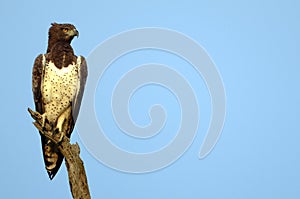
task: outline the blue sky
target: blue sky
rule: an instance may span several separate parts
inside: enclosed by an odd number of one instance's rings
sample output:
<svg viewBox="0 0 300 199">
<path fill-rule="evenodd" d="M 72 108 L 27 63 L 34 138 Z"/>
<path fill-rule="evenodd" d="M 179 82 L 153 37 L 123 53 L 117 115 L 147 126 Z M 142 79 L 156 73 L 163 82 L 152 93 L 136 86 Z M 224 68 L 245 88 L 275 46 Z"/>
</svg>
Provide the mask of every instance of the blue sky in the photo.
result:
<svg viewBox="0 0 300 199">
<path fill-rule="evenodd" d="M 300 198 L 300 164 L 299 157 L 300 153 L 298 120 L 300 112 L 299 78 L 300 12 L 300 3 L 296 1 L 228 1 L 224 2 L 212 1 L 208 2 L 200 1 L 136 1 L 91 1 L 79 2 L 58 1 L 44 2 L 40 1 L 20 2 L 12 0 L 0 3 L 1 36 L 0 41 L 1 73 L 0 84 L 1 92 L 1 131 L 0 148 L 2 161 L 0 187 L 1 196 L 5 198 L 71 198 L 64 164 L 53 181 L 48 179 L 43 163 L 39 135 L 31 123 L 32 121 L 27 112 L 27 107 L 33 107 L 31 88 L 31 72 L 33 61 L 38 54 L 45 52 L 47 43 L 47 32 L 51 22 L 70 22 L 75 24 L 81 35 L 72 42 L 76 54 L 87 56 L 99 44 L 115 34 L 135 28 L 152 27 L 168 28 L 182 33 L 192 38 L 204 48 L 216 65 L 222 77 L 227 96 L 225 125 L 221 137 L 213 150 L 205 159 L 199 160 L 197 156 L 209 122 L 210 114 L 210 98 L 201 76 L 197 76 L 187 64 L 169 54 L 147 51 L 134 54 L 121 58 L 114 63 L 104 78 L 108 87 L 98 87 L 96 97 L 96 110 L 99 120 L 104 120 L 104 127 L 115 132 L 107 135 L 116 144 L 128 150 L 141 152 L 155 150 L 173 136 L 168 134 L 157 141 L 131 141 L 127 138 L 119 137 L 118 130 L 110 119 L 111 113 L 108 107 L 100 103 L 108 101 L 105 97 L 116 77 L 119 68 L 151 62 L 174 64 L 174 68 L 188 78 L 197 96 L 200 112 L 200 119 L 198 132 L 193 143 L 180 159 L 173 164 L 161 170 L 145 174 L 134 174 L 119 172 L 100 163 L 87 151 L 76 132 L 72 136 L 72 142 L 78 142 L 81 147 L 81 156 L 85 163 L 92 198 L 205 198 L 209 199 L 228 198 Z M 135 94 L 130 104 L 133 119 L 140 125 L 148 124 L 147 111 L 152 102 L 164 104 L 169 117 L 165 129 L 178 129 L 179 113 L 174 96 L 167 91 L 152 86 Z M 146 96 L 157 91 L 157 95 Z"/>
</svg>

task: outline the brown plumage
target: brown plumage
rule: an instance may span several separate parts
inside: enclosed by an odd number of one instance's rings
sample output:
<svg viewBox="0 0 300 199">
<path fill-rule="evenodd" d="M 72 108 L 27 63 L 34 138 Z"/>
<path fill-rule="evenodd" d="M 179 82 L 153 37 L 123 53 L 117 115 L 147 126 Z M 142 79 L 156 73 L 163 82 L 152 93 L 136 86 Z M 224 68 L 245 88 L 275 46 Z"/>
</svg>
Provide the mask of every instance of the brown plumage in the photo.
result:
<svg viewBox="0 0 300 199">
<path fill-rule="evenodd" d="M 53 128 L 54 135 L 62 133 L 69 138 L 74 127 L 79 111 L 87 76 L 87 65 L 84 57 L 80 56 L 78 57 L 74 55 L 74 52 L 70 44 L 74 36 L 78 36 L 78 32 L 73 24 L 62 24 L 52 23 L 49 32 L 47 54 L 40 54 L 35 60 L 32 73 L 32 87 L 36 109 Z M 58 150 L 56 145 L 42 135 L 41 137 L 42 147 L 45 165 L 50 179 L 53 179 L 60 167 L 63 160 L 63 156 Z"/>
</svg>

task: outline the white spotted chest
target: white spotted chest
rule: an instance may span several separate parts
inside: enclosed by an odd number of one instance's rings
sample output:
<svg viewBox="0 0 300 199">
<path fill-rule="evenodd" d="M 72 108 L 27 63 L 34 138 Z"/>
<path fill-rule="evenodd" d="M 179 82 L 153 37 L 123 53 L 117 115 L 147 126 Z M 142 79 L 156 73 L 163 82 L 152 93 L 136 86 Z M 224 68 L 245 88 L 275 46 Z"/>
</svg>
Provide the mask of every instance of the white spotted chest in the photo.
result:
<svg viewBox="0 0 300 199">
<path fill-rule="evenodd" d="M 78 73 L 78 64 L 74 63 L 69 65 L 68 67 L 64 67 L 60 69 L 56 67 L 54 63 L 50 61 L 50 62 L 45 65 L 43 82 L 42 83 L 42 90 L 41 90 L 43 98 L 44 108 L 47 118 L 51 123 L 55 123 L 57 119 L 71 104 L 77 92 L 79 82 Z"/>
</svg>

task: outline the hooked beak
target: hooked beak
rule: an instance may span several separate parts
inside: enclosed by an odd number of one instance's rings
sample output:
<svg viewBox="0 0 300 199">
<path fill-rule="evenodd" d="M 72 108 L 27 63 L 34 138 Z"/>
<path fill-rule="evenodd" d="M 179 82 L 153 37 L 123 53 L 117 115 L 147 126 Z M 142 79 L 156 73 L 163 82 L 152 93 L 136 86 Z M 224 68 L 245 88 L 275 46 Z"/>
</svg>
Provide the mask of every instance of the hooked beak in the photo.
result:
<svg viewBox="0 0 300 199">
<path fill-rule="evenodd" d="M 68 35 L 72 37 L 76 36 L 79 37 L 79 33 L 76 29 L 72 29 L 74 30 L 69 31 Z"/>
<path fill-rule="evenodd" d="M 75 28 L 73 31 L 73 35 L 77 37 L 78 38 L 79 37 L 79 33 Z"/>
</svg>

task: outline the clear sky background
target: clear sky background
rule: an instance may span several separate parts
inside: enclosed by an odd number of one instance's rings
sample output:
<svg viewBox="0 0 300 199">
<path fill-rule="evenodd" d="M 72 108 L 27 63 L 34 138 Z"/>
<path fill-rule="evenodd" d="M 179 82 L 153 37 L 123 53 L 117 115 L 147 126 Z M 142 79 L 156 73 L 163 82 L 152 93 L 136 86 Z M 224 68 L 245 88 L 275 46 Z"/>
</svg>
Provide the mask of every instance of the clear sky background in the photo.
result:
<svg viewBox="0 0 300 199">
<path fill-rule="evenodd" d="M 119 172 L 100 163 L 88 153 L 75 131 L 72 136 L 72 142 L 78 142 L 81 147 L 81 156 L 85 163 L 92 198 L 110 198 L 114 199 L 127 198 L 156 198 L 160 199 L 203 198 L 208 199 L 231 198 L 279 198 L 300 198 L 300 137 L 299 131 L 300 99 L 299 88 L 300 61 L 299 56 L 300 34 L 300 1 L 210 1 L 131 1 L 20 1 L 10 0 L 0 2 L 0 54 L 1 60 L 0 87 L 1 91 L 0 106 L 1 113 L 0 120 L 1 128 L 0 151 L 1 155 L 0 184 L 0 194 L 2 198 L 71 198 L 64 164 L 53 181 L 49 180 L 43 165 L 39 134 L 31 124 L 32 120 L 27 112 L 27 107 L 33 107 L 31 87 L 31 72 L 34 59 L 40 53 L 45 52 L 47 44 L 47 33 L 51 22 L 69 22 L 75 24 L 81 35 L 72 42 L 76 54 L 87 56 L 95 47 L 106 39 L 120 32 L 135 28 L 150 27 L 169 28 L 180 32 L 192 38 L 205 48 L 217 67 L 223 79 L 227 98 L 227 114 L 224 128 L 220 139 L 212 152 L 204 160 L 199 160 L 197 156 L 210 119 L 210 99 L 201 76 L 196 77 L 191 69 L 180 69 L 180 59 L 167 54 L 149 51 L 141 52 L 119 59 L 106 74 L 108 89 L 115 79 L 119 67 L 151 62 L 174 64 L 176 70 L 184 72 L 197 94 L 201 119 L 198 133 L 192 145 L 180 159 L 168 167 L 158 171 L 146 174 L 132 174 Z M 139 124 L 144 125 L 148 123 L 147 112 L 149 106 L 148 99 L 157 104 L 158 97 L 165 106 L 169 117 L 165 129 L 178 128 L 178 106 L 173 96 L 161 88 L 149 87 L 135 95 L 130 104 L 133 119 Z M 135 140 L 131 142 L 119 136 L 116 126 L 108 119 L 112 116 L 109 109 L 98 100 L 96 106 L 99 120 L 108 118 L 104 127 L 113 130 L 108 136 L 112 141 L 129 151 L 152 151 L 162 146 L 156 141 L 144 145 Z M 102 99 L 104 91 L 98 86 L 96 99 Z M 171 136 L 162 137 L 162 142 L 166 142 Z M 159 95 L 146 96 L 156 91 Z"/>
</svg>

